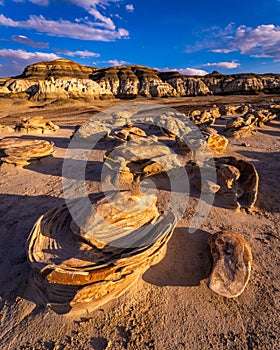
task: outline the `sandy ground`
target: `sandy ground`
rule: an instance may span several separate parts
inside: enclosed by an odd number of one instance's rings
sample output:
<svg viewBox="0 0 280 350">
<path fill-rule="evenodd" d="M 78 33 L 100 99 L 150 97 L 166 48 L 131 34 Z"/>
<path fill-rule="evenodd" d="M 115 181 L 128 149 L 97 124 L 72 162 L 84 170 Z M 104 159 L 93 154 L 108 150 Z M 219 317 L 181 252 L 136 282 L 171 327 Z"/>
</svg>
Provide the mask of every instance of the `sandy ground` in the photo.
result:
<svg viewBox="0 0 280 350">
<path fill-rule="evenodd" d="M 196 193 L 191 196 L 185 213 L 168 244 L 166 256 L 160 263 L 150 268 L 132 290 L 91 313 L 73 317 L 58 315 L 48 308 L 39 307 L 25 294 L 30 268 L 26 258 L 25 243 L 31 229 L 38 217 L 49 209 L 63 203 L 62 178 L 62 165 L 65 152 L 75 125 L 81 123 L 111 103 L 107 101 L 86 104 L 76 101 L 66 105 L 62 103 L 48 103 L 37 105 L 20 101 L 1 100 L 0 109 L 0 124 L 13 124 L 21 116 L 42 115 L 51 119 L 62 127 L 55 134 L 35 136 L 43 139 L 54 140 L 56 147 L 55 156 L 23 168 L 2 163 L 0 172 L 0 349 L 134 349 L 177 349 L 243 349 L 280 349 L 279 330 L 279 233 L 280 210 L 279 187 L 280 163 L 279 143 L 280 139 L 280 120 L 275 120 L 247 139 L 248 147 L 242 146 L 244 139 L 231 139 L 227 154 L 250 161 L 255 165 L 260 177 L 259 194 L 254 213 L 237 212 L 214 205 L 200 229 L 193 234 L 188 231 L 198 201 Z M 232 229 L 244 235 L 252 247 L 253 259 L 253 271 L 248 285 L 241 297 L 229 299 L 216 295 L 207 288 L 207 281 L 212 267 L 206 242 L 208 236 L 222 229 Z M 156 102 L 186 110 L 192 106 L 209 106 L 215 104 L 238 102 L 249 102 L 259 104 L 272 98 L 264 96 L 246 96 L 212 97 L 205 98 L 166 99 Z M 99 188 L 99 178 L 93 174 L 87 178 L 92 190 Z M 280 100 L 280 96 L 274 96 L 274 100 Z"/>
</svg>

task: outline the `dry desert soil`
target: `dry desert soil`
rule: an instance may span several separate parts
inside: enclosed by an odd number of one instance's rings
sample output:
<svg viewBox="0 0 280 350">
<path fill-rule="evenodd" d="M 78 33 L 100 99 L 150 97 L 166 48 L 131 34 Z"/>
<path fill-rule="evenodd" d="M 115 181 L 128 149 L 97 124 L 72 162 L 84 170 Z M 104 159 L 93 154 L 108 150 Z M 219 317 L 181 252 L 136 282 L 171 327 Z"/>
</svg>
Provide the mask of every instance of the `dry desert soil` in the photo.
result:
<svg viewBox="0 0 280 350">
<path fill-rule="evenodd" d="M 245 139 L 230 139 L 227 154 L 249 161 L 256 167 L 260 178 L 258 199 L 252 213 L 238 212 L 213 205 L 205 221 L 196 232 L 190 233 L 189 228 L 198 203 L 197 196 L 190 196 L 187 209 L 168 244 L 166 255 L 162 261 L 148 270 L 133 288 L 117 299 L 111 301 L 94 311 L 71 316 L 57 314 L 49 308 L 36 305 L 26 290 L 30 268 L 26 255 L 26 241 L 29 233 L 39 216 L 51 208 L 63 203 L 62 174 L 63 158 L 75 125 L 80 124 L 112 104 L 112 100 L 87 103 L 79 101 L 34 103 L 21 100 L 0 99 L 0 124 L 13 125 L 20 117 L 41 115 L 61 126 L 57 132 L 50 134 L 31 134 L 27 136 L 55 141 L 55 155 L 23 168 L 3 163 L 0 168 L 0 349 L 78 349 L 115 350 L 122 349 L 139 350 L 144 349 L 171 350 L 222 349 L 275 350 L 280 349 L 279 330 L 279 273 L 280 205 L 279 188 L 280 166 L 280 124 L 279 117 L 260 129 L 253 135 Z M 252 248 L 253 260 L 251 278 L 243 294 L 236 298 L 228 299 L 211 292 L 206 284 L 212 268 L 206 239 L 212 234 L 223 229 L 230 229 L 243 235 Z M 270 103 L 271 98 L 280 102 L 280 96 L 243 96 L 152 99 L 147 102 L 161 104 L 183 111 L 228 103 L 246 103 L 257 104 Z M 87 179 L 92 192 L 98 191 L 100 184 L 93 168 Z M 115 104 L 127 103 L 116 99 Z M 8 135 L 0 133 L 0 139 Z M 250 145 L 244 148 L 244 142 Z"/>
</svg>

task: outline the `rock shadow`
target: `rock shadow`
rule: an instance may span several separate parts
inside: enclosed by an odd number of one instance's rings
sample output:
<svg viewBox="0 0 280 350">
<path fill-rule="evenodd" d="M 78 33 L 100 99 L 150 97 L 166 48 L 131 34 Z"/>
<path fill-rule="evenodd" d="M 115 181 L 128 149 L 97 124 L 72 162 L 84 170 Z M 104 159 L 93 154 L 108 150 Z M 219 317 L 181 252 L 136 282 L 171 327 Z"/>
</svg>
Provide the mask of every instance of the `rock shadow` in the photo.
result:
<svg viewBox="0 0 280 350">
<path fill-rule="evenodd" d="M 238 153 L 250 159 L 248 161 L 254 165 L 259 175 L 259 188 L 258 195 L 256 203 L 256 207 L 260 207 L 268 211 L 276 213 L 280 212 L 280 202 L 279 195 L 277 190 L 279 187 L 280 161 L 280 152 L 258 152 L 246 150 L 239 150 Z"/>
<path fill-rule="evenodd" d="M 143 276 L 143 280 L 149 283 L 159 286 L 198 286 L 202 280 L 210 276 L 212 265 L 212 258 L 207 243 L 207 239 L 211 235 L 207 232 L 202 230 L 198 230 L 194 233 L 189 233 L 188 228 L 176 228 L 168 244 L 166 255 L 163 260 L 156 265 L 152 266 Z"/>
</svg>

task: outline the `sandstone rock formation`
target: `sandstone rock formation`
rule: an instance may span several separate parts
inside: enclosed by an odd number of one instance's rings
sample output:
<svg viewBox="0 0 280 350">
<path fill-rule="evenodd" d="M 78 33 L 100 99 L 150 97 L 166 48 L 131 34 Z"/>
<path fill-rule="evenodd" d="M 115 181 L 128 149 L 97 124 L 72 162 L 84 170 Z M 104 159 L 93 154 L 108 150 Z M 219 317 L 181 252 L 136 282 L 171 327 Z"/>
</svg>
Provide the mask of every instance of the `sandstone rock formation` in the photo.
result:
<svg viewBox="0 0 280 350">
<path fill-rule="evenodd" d="M 15 131 L 13 127 L 5 125 L 0 124 L 0 133 L 14 133 L 14 131 Z"/>
<path fill-rule="evenodd" d="M 250 106 L 242 104 L 244 105 L 222 105 L 219 109 L 220 114 L 223 116 L 227 116 L 239 114 L 245 114 L 249 111 L 249 107 Z"/>
<path fill-rule="evenodd" d="M 29 165 L 32 161 L 40 159 L 47 156 L 50 156 L 54 151 L 53 147 L 55 143 L 42 140 L 29 139 L 13 138 L 5 138 L 0 141 L 0 147 L 1 161 L 17 165 Z"/>
<path fill-rule="evenodd" d="M 253 207 L 256 201 L 258 192 L 258 173 L 253 165 L 245 161 L 236 159 L 235 157 L 224 157 L 220 158 L 214 158 L 217 178 L 214 183 L 211 174 L 213 174 L 213 168 L 209 165 L 200 165 L 194 161 L 188 161 L 186 168 L 189 174 L 192 184 L 200 191 L 204 192 L 217 193 L 221 199 L 220 205 L 227 208 L 238 209 L 240 208 L 249 209 Z M 202 182 L 201 172 L 203 172 L 204 178 Z"/>
<path fill-rule="evenodd" d="M 177 95 L 180 96 L 202 96 L 211 95 L 212 93 L 202 79 L 196 77 L 184 76 L 177 72 L 167 72 L 163 73 L 160 73 L 159 75 L 163 81 L 164 81 L 171 85 L 177 91 Z"/>
<path fill-rule="evenodd" d="M 280 89 L 280 78 L 279 74 L 264 74 L 260 75 L 256 74 L 242 74 L 224 75 L 218 72 L 214 72 L 207 75 L 202 78 L 202 79 L 209 89 L 213 94 L 256 94 L 261 92 L 268 93 L 279 93 Z"/>
<path fill-rule="evenodd" d="M 220 112 L 218 108 L 212 108 L 208 110 L 194 110 L 189 113 L 189 116 L 192 121 L 197 125 L 203 125 L 205 126 L 214 124 L 216 119 L 220 117 Z"/>
<path fill-rule="evenodd" d="M 228 298 L 238 297 L 244 290 L 249 280 L 252 263 L 252 257 L 251 248 L 242 235 L 229 231 L 221 231 L 211 236 L 208 240 L 208 242 L 213 259 L 213 266 L 210 278 L 208 284 L 210 289 L 214 292 Z"/>
<path fill-rule="evenodd" d="M 215 161 L 217 172 L 217 180 L 220 187 L 219 194 L 229 201 L 228 205 L 234 208 L 245 208 L 247 209 L 252 208 L 256 201 L 258 192 L 258 185 L 259 179 L 257 171 L 253 165 L 243 160 L 239 160 L 234 157 L 225 157 L 221 158 L 216 158 Z"/>
<path fill-rule="evenodd" d="M 118 185 L 119 181 L 132 185 L 134 181 L 138 176 L 145 177 L 172 170 L 182 166 L 176 155 L 172 152 L 170 148 L 157 142 L 157 138 L 153 135 L 145 138 L 134 139 L 127 144 L 120 145 L 106 152 L 104 159 L 105 161 L 103 170 L 106 182 Z"/>
<path fill-rule="evenodd" d="M 125 141 L 129 141 L 135 139 L 136 139 L 139 137 L 145 137 L 147 136 L 145 131 L 138 127 L 134 126 L 132 125 L 134 124 L 129 124 L 129 125 L 116 132 L 115 136 L 118 140 Z"/>
<path fill-rule="evenodd" d="M 152 215 L 148 217 L 145 208 L 147 197 L 135 197 L 133 193 L 118 193 L 119 198 L 114 203 L 114 196 L 107 199 L 111 207 L 121 205 L 119 215 L 115 216 L 116 222 L 111 218 L 102 216 L 106 211 L 91 212 L 89 208 L 81 201 L 72 203 L 76 209 L 80 208 L 81 212 L 91 214 L 85 217 L 87 222 L 92 229 L 91 234 L 78 231 L 74 228 L 75 234 L 71 229 L 73 222 L 69 209 L 64 205 L 60 207 L 54 208 L 39 218 L 30 234 L 27 244 L 27 251 L 28 259 L 32 267 L 32 276 L 29 284 L 30 288 L 35 288 L 36 303 L 50 306 L 56 313 L 85 313 L 99 307 L 113 298 L 121 295 L 136 282 L 149 267 L 162 259 L 165 253 L 166 245 L 171 236 L 177 221 L 171 212 L 157 218 L 158 214 L 154 208 Z M 139 209 L 144 208 L 142 221 L 137 226 L 137 220 L 134 220 L 133 204 L 136 210 L 136 217 Z M 125 204 L 131 197 L 130 212 L 122 211 L 123 207 L 120 196 L 124 196 Z M 103 196 L 96 194 L 90 198 L 97 207 Z M 95 241 L 95 224 L 100 228 L 98 237 Z M 102 233 L 101 219 L 105 219 L 104 229 Z M 108 236 L 110 236 L 110 244 L 108 244 Z M 111 226 L 109 231 L 107 223 Z M 154 218 L 154 222 L 148 224 Z"/>
<path fill-rule="evenodd" d="M 0 96 L 21 97 L 37 100 L 52 99 L 82 99 L 127 98 L 134 98 L 138 96 L 155 97 L 194 96 L 204 96 L 214 94 L 254 94 L 262 92 L 267 93 L 280 93 L 280 78 L 278 74 L 270 75 L 243 74 L 231 75 L 223 75 L 216 72 L 203 76 L 185 76 L 177 72 L 161 72 L 147 67 L 136 65 L 102 68 L 88 67 L 66 59 L 59 59 L 49 62 L 38 62 L 27 67 L 21 75 L 17 77 L 0 79 Z"/>
<path fill-rule="evenodd" d="M 228 142 L 227 138 L 221 135 L 219 135 L 215 128 L 207 127 L 203 126 L 199 128 L 202 134 L 205 138 L 206 139 L 208 148 L 210 149 L 213 154 L 220 154 L 225 152 L 228 144 Z"/>
<path fill-rule="evenodd" d="M 95 246 L 99 249 L 106 249 L 106 251 L 115 248 L 116 241 L 119 246 L 124 239 L 123 246 L 130 246 L 132 243 L 132 233 L 149 223 L 154 223 L 158 219 L 159 215 L 156 205 L 157 198 L 153 195 L 143 195 L 138 191 L 124 191 L 118 192 L 97 201 L 94 205 L 88 212 L 81 210 L 79 203 L 72 208 L 72 216 L 74 212 L 75 220 L 71 220 L 70 228 L 72 232 L 85 240 L 90 244 Z M 137 240 L 141 239 L 139 231 L 138 236 L 133 238 Z M 77 221 L 83 224 L 81 225 L 77 224 Z"/>
<path fill-rule="evenodd" d="M 213 154 L 220 154 L 225 152 L 228 144 L 228 142 L 227 138 L 221 135 L 217 134 L 215 135 L 210 135 L 207 139 L 207 144 L 209 148 Z"/>
<path fill-rule="evenodd" d="M 275 109 L 270 110 L 270 108 L 250 108 L 244 115 L 235 117 L 229 120 L 225 128 L 225 134 L 229 136 L 238 137 L 245 136 L 256 130 L 257 127 L 261 127 L 266 123 L 276 118 L 279 114 L 279 110 Z"/>
<path fill-rule="evenodd" d="M 26 133 L 33 132 L 37 132 L 41 133 L 50 132 L 54 132 L 59 129 L 59 126 L 55 125 L 52 121 L 48 119 L 44 119 L 41 115 L 37 117 L 23 118 L 16 124 L 15 129 L 16 131 L 21 132 L 28 132 Z"/>
</svg>

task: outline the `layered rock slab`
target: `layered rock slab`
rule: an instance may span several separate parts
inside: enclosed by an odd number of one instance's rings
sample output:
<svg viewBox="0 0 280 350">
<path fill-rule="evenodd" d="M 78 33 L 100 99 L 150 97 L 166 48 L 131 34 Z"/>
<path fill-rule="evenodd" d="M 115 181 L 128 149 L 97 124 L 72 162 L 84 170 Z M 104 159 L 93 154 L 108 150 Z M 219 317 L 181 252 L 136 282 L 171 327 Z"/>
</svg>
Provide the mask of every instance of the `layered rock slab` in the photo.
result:
<svg viewBox="0 0 280 350">
<path fill-rule="evenodd" d="M 54 151 L 54 143 L 44 140 L 29 139 L 13 138 L 5 138 L 0 141 L 0 149 L 1 161 L 4 162 L 16 165 L 29 165 L 32 161 L 37 160 L 52 155 Z"/>
<path fill-rule="evenodd" d="M 30 288 L 35 284 L 37 303 L 47 304 L 55 311 L 59 313 L 77 313 L 95 309 L 113 298 L 122 294 L 137 281 L 140 276 L 153 264 L 158 262 L 164 255 L 166 244 L 170 237 L 176 224 L 175 216 L 170 212 L 158 217 L 156 210 L 153 215 L 147 215 L 145 224 L 134 230 L 133 213 L 123 214 L 121 218 L 110 225 L 111 231 L 109 232 L 106 224 L 105 233 L 115 238 L 108 244 L 96 246 L 96 242 L 100 243 L 100 237 L 94 240 L 94 226 L 90 237 L 74 229 L 75 233 L 70 229 L 73 225 L 73 218 L 70 213 L 74 207 L 82 209 L 87 213 L 89 212 L 82 202 L 73 202 L 69 209 L 65 205 L 54 208 L 39 218 L 30 234 L 27 244 L 27 251 L 28 259 L 32 267 L 32 281 Z M 129 233 L 124 229 L 121 236 L 117 222 L 125 228 L 131 217 L 133 224 Z M 94 222 L 96 215 L 100 216 L 101 212 L 93 214 L 92 211 L 90 215 L 85 215 L 86 222 Z M 105 196 L 95 195 L 91 198 L 95 206 Z M 106 199 L 113 205 L 115 199 L 110 196 Z M 132 201 L 136 195 L 127 192 L 125 196 L 130 196 Z"/>
</svg>

